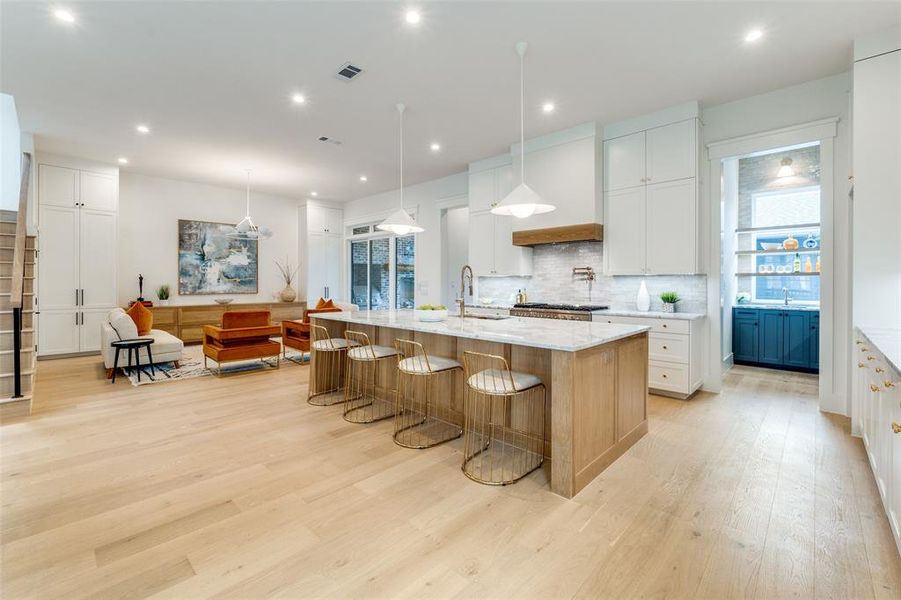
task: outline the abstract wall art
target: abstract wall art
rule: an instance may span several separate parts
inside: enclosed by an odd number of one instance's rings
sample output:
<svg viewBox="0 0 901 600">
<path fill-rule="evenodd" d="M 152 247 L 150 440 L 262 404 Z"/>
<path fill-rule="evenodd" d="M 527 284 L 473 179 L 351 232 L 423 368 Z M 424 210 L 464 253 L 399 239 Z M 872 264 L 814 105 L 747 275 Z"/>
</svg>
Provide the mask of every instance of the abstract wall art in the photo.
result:
<svg viewBox="0 0 901 600">
<path fill-rule="evenodd" d="M 228 233 L 234 230 L 234 225 L 190 220 L 178 220 L 178 278 L 179 294 L 188 295 L 219 294 L 258 294 L 258 242 L 254 240 L 244 240 L 228 237 Z"/>
</svg>

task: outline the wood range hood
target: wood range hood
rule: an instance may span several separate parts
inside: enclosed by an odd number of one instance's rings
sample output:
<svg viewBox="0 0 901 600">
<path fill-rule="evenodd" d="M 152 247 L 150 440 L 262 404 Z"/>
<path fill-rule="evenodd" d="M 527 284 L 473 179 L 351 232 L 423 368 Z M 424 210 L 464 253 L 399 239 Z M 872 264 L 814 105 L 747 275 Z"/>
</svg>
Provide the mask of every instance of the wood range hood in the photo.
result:
<svg viewBox="0 0 901 600">
<path fill-rule="evenodd" d="M 603 225 L 598 223 L 587 223 L 582 224 L 512 232 L 512 245 L 517 246 L 524 246 L 529 247 L 547 244 L 589 241 L 603 241 Z"/>
</svg>

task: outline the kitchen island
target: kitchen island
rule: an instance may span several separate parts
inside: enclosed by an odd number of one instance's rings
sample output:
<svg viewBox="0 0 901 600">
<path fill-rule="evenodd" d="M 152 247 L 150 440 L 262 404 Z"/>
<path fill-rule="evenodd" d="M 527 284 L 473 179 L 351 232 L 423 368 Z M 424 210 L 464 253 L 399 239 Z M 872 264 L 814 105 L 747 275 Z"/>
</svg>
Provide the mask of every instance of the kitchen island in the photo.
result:
<svg viewBox="0 0 901 600">
<path fill-rule="evenodd" d="M 421 343 L 427 353 L 454 358 L 462 364 L 464 351 L 476 351 L 505 357 L 512 370 L 531 373 L 540 377 L 547 389 L 547 397 L 545 463 L 552 491 L 564 497 L 573 496 L 647 433 L 648 327 L 643 326 L 521 318 L 487 319 L 467 316 L 463 319 L 453 316 L 442 322 L 420 322 L 415 317 L 412 310 L 321 313 L 311 316 L 312 322 L 327 328 L 332 336 L 339 337 L 348 329 L 366 332 L 373 344 L 394 346 L 394 339 L 410 339 Z M 463 423 L 463 382 L 462 377 L 442 390 L 456 423 Z M 504 416 L 505 424 L 517 423 L 516 407 L 512 407 L 509 414 Z M 379 376 L 380 381 L 394 381 L 393 371 Z M 396 364 L 384 364 L 385 371 L 394 370 Z M 388 397 L 390 390 L 384 389 L 379 391 Z"/>
</svg>

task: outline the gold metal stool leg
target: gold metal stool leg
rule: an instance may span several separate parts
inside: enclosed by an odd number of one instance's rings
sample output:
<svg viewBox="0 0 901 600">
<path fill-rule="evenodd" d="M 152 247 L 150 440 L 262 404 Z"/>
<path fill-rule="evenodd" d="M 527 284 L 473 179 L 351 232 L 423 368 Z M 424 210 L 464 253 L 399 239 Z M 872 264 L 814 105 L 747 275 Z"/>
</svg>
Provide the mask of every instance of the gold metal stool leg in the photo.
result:
<svg viewBox="0 0 901 600">
<path fill-rule="evenodd" d="M 461 372 L 460 367 L 432 373 L 416 374 L 398 370 L 398 386 L 396 398 L 394 440 L 399 446 L 416 449 L 422 449 L 432 447 L 460 437 L 463 433 L 462 427 L 452 422 L 434 403 L 436 381 L 448 380 Z"/>
<path fill-rule="evenodd" d="M 386 385 L 381 396 L 379 392 L 379 370 L 386 361 L 395 361 L 393 351 L 389 349 L 390 354 L 376 354 L 365 333 L 348 330 L 344 333 L 348 344 L 355 352 L 347 351 L 347 367 L 343 416 L 346 421 L 354 423 L 369 423 L 393 417 L 395 416 L 396 389 L 391 389 Z"/>
<path fill-rule="evenodd" d="M 326 350 L 311 349 L 310 374 L 307 402 L 315 406 L 328 406 L 342 403 L 346 400 L 343 379 L 345 368 L 345 357 L 346 351 L 343 347 L 334 349 Z"/>
</svg>

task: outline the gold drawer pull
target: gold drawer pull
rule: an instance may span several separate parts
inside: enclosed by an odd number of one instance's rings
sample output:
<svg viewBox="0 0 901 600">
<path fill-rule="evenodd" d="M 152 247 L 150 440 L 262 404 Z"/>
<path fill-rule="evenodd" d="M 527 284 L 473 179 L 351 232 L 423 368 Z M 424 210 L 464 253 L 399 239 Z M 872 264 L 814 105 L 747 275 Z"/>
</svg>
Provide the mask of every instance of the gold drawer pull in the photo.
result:
<svg viewBox="0 0 901 600">
<path fill-rule="evenodd" d="M 901 425 L 895 422 L 892 422 L 891 427 L 892 427 L 892 431 L 896 434 L 901 433 Z"/>
<path fill-rule="evenodd" d="M 891 380 L 887 379 L 884 381 L 884 385 L 886 389 L 887 389 L 891 388 L 895 386 L 895 383 Z"/>
<path fill-rule="evenodd" d="M 875 384 L 870 384 L 870 390 L 873 392 L 879 392 L 880 390 L 879 386 Z"/>
<path fill-rule="evenodd" d="M 867 368 L 867 367 L 864 363 L 860 362 L 858 364 L 858 368 Z"/>
<path fill-rule="evenodd" d="M 870 361 L 874 360 L 877 358 L 873 356 L 867 356 L 867 360 Z"/>
<path fill-rule="evenodd" d="M 868 352 L 869 350 L 869 349 L 865 347 L 861 347 L 860 350 L 862 352 Z"/>
<path fill-rule="evenodd" d="M 884 369 L 880 367 L 876 367 L 875 370 L 876 373 L 883 373 L 884 371 Z"/>
<path fill-rule="evenodd" d="M 858 345 L 862 345 L 863 343 L 861 340 L 857 340 L 855 343 Z"/>
</svg>

